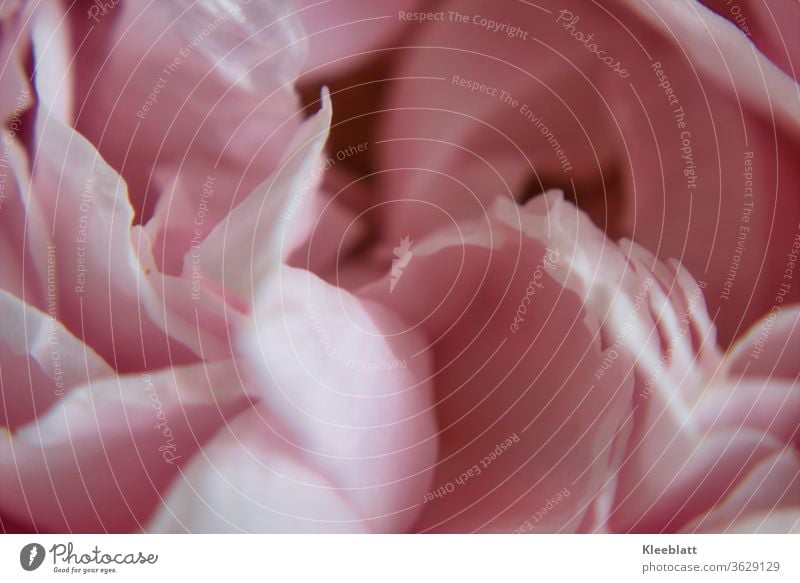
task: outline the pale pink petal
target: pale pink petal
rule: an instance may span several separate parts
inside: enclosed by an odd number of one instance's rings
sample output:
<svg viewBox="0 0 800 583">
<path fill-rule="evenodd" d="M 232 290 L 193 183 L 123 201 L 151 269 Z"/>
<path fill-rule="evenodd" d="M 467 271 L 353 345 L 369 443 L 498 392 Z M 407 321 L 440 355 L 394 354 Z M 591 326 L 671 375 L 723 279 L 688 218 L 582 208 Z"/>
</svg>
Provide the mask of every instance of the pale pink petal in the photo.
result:
<svg viewBox="0 0 800 583">
<path fill-rule="evenodd" d="M 611 528 L 618 532 L 671 532 L 679 529 L 690 519 L 706 511 L 733 489 L 738 481 L 760 462 L 784 447 L 783 443 L 758 431 L 734 428 L 726 432 L 695 433 L 686 428 L 678 432 L 662 423 L 648 430 L 643 426 L 655 416 L 642 416 L 643 420 L 632 440 L 630 453 L 622 469 L 615 507 L 609 521 Z"/>
<path fill-rule="evenodd" d="M 275 430 L 293 454 L 341 489 L 343 495 L 370 529 L 382 532 L 408 531 L 421 510 L 422 497 L 430 486 L 437 450 L 436 425 L 431 393 L 430 362 L 423 339 L 417 332 L 394 336 L 389 333 L 405 327 L 390 311 L 330 285 L 307 271 L 285 267 L 261 288 L 250 329 L 240 337 L 240 347 L 247 356 L 262 398 L 262 405 L 277 420 Z"/>
<path fill-rule="evenodd" d="M 686 532 L 728 532 L 732 529 L 742 528 L 744 519 L 750 519 L 752 527 L 742 532 L 768 532 L 778 527 L 774 520 L 793 507 L 800 507 L 800 458 L 795 450 L 787 449 L 765 459 L 740 481 L 737 487 L 723 500 L 719 500 L 709 512 L 693 521 L 682 530 Z M 790 526 L 774 532 L 787 532 L 796 527 Z M 757 524 L 753 515 L 759 515 L 763 523 Z"/>
<path fill-rule="evenodd" d="M 793 0 L 774 0 L 767 2 L 760 0 L 744 0 L 735 3 L 724 0 L 702 0 L 704 4 L 736 25 L 771 61 L 779 66 L 786 73 L 796 79 L 800 78 L 800 39 L 793 31 L 800 19 L 800 5 Z"/>
<path fill-rule="evenodd" d="M 0 336 L 2 343 L 0 350 L 0 412 L 0 426 L 14 430 L 32 421 L 40 414 L 48 409 L 71 388 L 93 380 L 111 376 L 113 369 L 93 351 L 76 338 L 53 317 L 27 305 L 23 301 L 4 291 L 0 291 Z"/>
<path fill-rule="evenodd" d="M 726 376 L 727 367 L 716 355 L 700 348 L 696 362 L 681 362 L 676 343 L 670 343 L 668 333 L 663 340 L 669 349 L 655 369 L 640 358 L 637 362 L 641 379 L 638 391 L 636 423 L 619 481 L 616 503 L 609 522 L 613 530 L 647 532 L 675 531 L 694 516 L 708 511 L 721 500 L 757 465 L 796 440 L 800 432 L 800 392 L 792 382 Z M 678 341 L 690 346 L 696 339 L 713 344 L 713 335 L 688 331 L 688 325 L 694 325 L 705 313 L 701 304 L 679 316 L 680 327 Z M 660 334 L 667 330 L 662 312 L 658 318 Z M 716 369 L 701 365 L 711 363 L 719 363 Z"/>
<path fill-rule="evenodd" d="M 633 430 L 617 482 L 616 496 L 607 526 L 616 531 L 662 532 L 676 530 L 687 520 L 708 509 L 728 492 L 753 466 L 791 441 L 797 426 L 797 393 L 790 387 L 754 386 L 729 380 L 713 381 L 715 376 L 724 377 L 725 367 L 704 302 L 702 288 L 676 263 L 665 265 L 636 244 L 622 244 L 630 268 L 623 271 L 601 258 L 602 278 L 588 285 L 568 274 L 566 285 L 585 289 L 587 304 L 611 315 L 604 323 L 605 333 L 617 340 L 618 349 L 634 360 L 637 380 Z M 612 295 L 611 282 L 615 282 L 630 295 L 626 298 Z M 636 293 L 629 283 L 634 272 L 643 284 Z M 639 297 L 639 308 L 630 302 Z"/>
<path fill-rule="evenodd" d="M 226 417 L 241 411 L 245 404 L 232 362 L 211 365 L 199 364 L 150 373 L 111 377 L 74 386 L 44 414 L 0 439 L 0 508 L 4 516 L 32 523 L 36 530 L 47 532 L 122 532 L 140 529 L 154 509 L 169 482 L 203 442 L 222 426 Z"/>
<path fill-rule="evenodd" d="M 757 378 L 746 377 L 739 379 L 732 377 L 725 383 L 709 386 L 697 403 L 696 409 L 693 413 L 698 424 L 711 430 L 723 427 L 759 430 L 788 444 L 797 441 L 800 445 L 800 383 L 795 379 L 790 380 Z"/>
<path fill-rule="evenodd" d="M 726 528 L 724 533 L 731 534 L 752 534 L 756 533 L 763 534 L 800 534 L 800 506 L 789 508 L 773 512 L 759 513 L 746 516 L 741 518 Z"/>
<path fill-rule="evenodd" d="M 169 490 L 161 507 L 147 528 L 147 532 L 195 532 L 204 533 L 237 532 L 280 533 L 369 532 L 368 528 L 348 502 L 344 493 L 304 462 L 296 450 L 287 444 L 263 416 L 263 409 L 254 409 L 243 413 L 216 435 L 196 456 Z"/>
<path fill-rule="evenodd" d="M 3 6 L 0 22 L 0 116 L 4 125 L 0 146 L 0 257 L 3 267 L 0 277 L 0 287 L 43 309 L 44 305 L 43 283 L 35 269 L 30 269 L 31 255 L 26 248 L 26 220 L 36 229 L 40 220 L 37 207 L 29 204 L 30 177 L 28 155 L 25 145 L 30 135 L 30 107 L 33 101 L 33 94 L 24 65 L 30 48 L 30 24 L 40 19 L 32 19 L 33 7 L 29 4 L 25 9 L 16 2 L 7 2 Z M 57 19 L 58 7 L 50 3 L 37 12 L 47 20 Z M 61 28 L 59 34 L 53 34 L 53 52 L 63 51 L 65 31 Z M 46 32 L 46 26 L 39 26 L 36 31 L 39 36 Z M 64 72 L 58 72 L 60 79 Z"/>
<path fill-rule="evenodd" d="M 445 20 L 426 24 L 406 49 L 384 112 L 377 112 L 382 128 L 376 151 L 386 172 L 381 176 L 388 242 L 407 234 L 418 239 L 439 225 L 483 215 L 495 197 L 521 200 L 553 187 L 562 188 L 612 234 L 631 237 L 664 260 L 676 258 L 704 285 L 710 314 L 719 320 L 719 342 L 724 346 L 772 307 L 800 222 L 800 204 L 795 194 L 800 174 L 791 154 L 800 140 L 800 102 L 797 85 L 753 47 L 737 27 L 698 4 L 666 2 L 612 2 L 608 7 L 577 2 L 495 3 L 490 6 L 478 2 L 452 3 L 455 11 L 520 26 L 516 35 L 453 19 L 445 6 Z M 622 65 L 619 73 L 598 58 L 591 46 Z M 800 288 L 791 287 L 785 301 L 797 301 Z"/>
<path fill-rule="evenodd" d="M 638 381 L 635 425 L 618 483 L 617 498 L 608 524 L 615 531 L 659 532 L 676 530 L 694 516 L 707 511 L 727 494 L 755 465 L 793 441 L 797 437 L 800 393 L 789 383 L 747 380 L 726 377 L 727 368 L 715 346 L 714 329 L 706 313 L 700 288 L 682 269 L 673 266 L 670 280 L 670 270 L 661 267 L 653 270 L 654 283 L 648 291 L 646 305 L 653 320 L 650 324 L 640 318 L 637 323 L 651 329 L 658 344 L 642 344 L 633 334 L 625 350 L 636 355 Z M 630 258 L 641 270 L 653 257 L 640 248 L 632 247 Z"/>
<path fill-rule="evenodd" d="M 28 244 L 33 260 L 29 269 L 36 269 L 43 286 L 50 268 L 55 282 L 54 313 L 73 333 L 84 339 L 119 370 L 127 371 L 192 361 L 203 355 L 202 342 L 205 337 L 208 359 L 230 357 L 223 300 L 218 294 L 206 293 L 203 301 L 189 302 L 195 282 L 198 288 L 207 288 L 205 283 L 159 276 L 151 251 L 152 245 L 147 237 L 133 236 L 131 228 L 134 218 L 126 184 L 85 138 L 65 124 L 48 105 L 54 99 L 46 92 L 50 86 L 42 75 L 37 78 L 40 102 L 37 112 L 35 159 L 28 205 Z"/>
<path fill-rule="evenodd" d="M 800 350 L 800 307 L 777 305 L 744 335 L 732 347 L 726 359 L 730 375 L 757 376 L 768 378 L 779 377 L 793 380 L 800 371 L 800 363 L 796 357 Z"/>
<path fill-rule="evenodd" d="M 581 294 L 563 286 L 555 272 L 567 272 L 583 252 L 595 251 L 593 270 L 603 249 L 582 244 L 601 235 L 584 214 L 552 195 L 522 209 L 497 201 L 484 221 L 466 222 L 411 243 L 409 260 L 363 291 L 402 314 L 411 329 L 421 328 L 431 341 L 427 349 L 436 365 L 434 380 L 441 449 L 431 490 L 424 499 L 424 512 L 416 528 L 424 532 L 519 531 L 575 531 L 604 522 L 615 476 L 632 423 L 633 377 L 629 374 L 632 361 L 601 338 L 598 327 L 601 314 L 583 308 Z M 576 219 L 581 227 L 577 232 L 563 225 Z M 610 241 L 607 253 L 622 256 Z"/>
<path fill-rule="evenodd" d="M 754 14 L 754 24 L 755 32 L 753 36 L 754 41 L 761 51 L 773 62 L 780 66 L 784 72 L 796 80 L 800 80 L 800 39 L 792 32 L 793 28 L 800 20 L 800 7 L 797 3 L 790 0 L 778 0 L 768 3 L 759 3 L 751 0 L 751 5 L 755 5 Z"/>
<path fill-rule="evenodd" d="M 447 239 L 440 233 L 417 243 L 393 293 L 382 292 L 384 299 L 411 322 L 417 322 L 430 333 L 438 365 L 437 392 L 443 427 L 448 427 L 449 409 L 471 382 L 479 383 L 474 408 L 487 398 L 487 387 L 500 386 L 512 392 L 516 361 L 506 361 L 506 351 L 514 346 L 511 333 L 505 343 L 500 322 L 516 323 L 513 317 L 503 317 L 508 282 L 529 279 L 538 259 L 557 250 L 558 259 L 541 279 L 555 282 L 554 291 L 542 290 L 535 296 L 543 315 L 524 308 L 517 319 L 533 319 L 544 339 L 528 339 L 518 350 L 541 345 L 541 363 L 528 356 L 524 362 L 536 368 L 523 375 L 519 392 L 544 375 L 569 375 L 543 384 L 553 392 L 564 386 L 577 392 L 569 397 L 570 410 L 588 425 L 601 417 L 604 423 L 590 439 L 612 455 L 599 462 L 601 479 L 580 484 L 590 490 L 575 500 L 587 512 L 578 523 L 583 529 L 650 532 L 675 530 L 719 500 L 753 467 L 792 440 L 797 428 L 796 393 L 788 386 L 761 396 L 752 386 L 713 381 L 726 368 L 704 302 L 703 290 L 677 262 L 665 264 L 635 243 L 614 244 L 578 210 L 553 191 L 535 199 L 520 209 L 500 199 L 490 213 L 503 228 L 482 228 L 482 222 L 463 223 L 449 235 L 451 253 L 439 253 L 427 270 L 420 273 L 431 250 L 440 251 Z M 432 524 L 423 522 L 423 528 L 489 529 L 508 528 L 497 508 L 484 507 L 484 521 L 466 527 L 457 522 L 459 513 L 466 518 L 480 510 L 484 497 L 460 497 L 459 493 L 481 488 L 477 479 L 446 496 Z M 593 466 L 588 462 L 570 460 L 563 468 L 552 459 L 538 471 L 532 489 L 551 471 L 563 482 L 570 473 Z M 594 382 L 582 376 L 581 358 L 587 359 L 587 339 L 602 340 L 603 353 L 595 347 Z M 579 300 L 584 309 L 562 313 L 551 305 L 565 296 Z M 471 368 L 460 370 L 462 378 L 451 384 L 453 394 L 441 392 L 460 368 L 454 366 L 463 352 Z M 446 467 L 450 442 L 445 429 L 442 436 L 442 466 Z M 507 429 L 514 410 L 512 396 L 500 427 Z M 481 260 L 463 250 L 479 244 L 485 253 Z M 580 433 L 574 427 L 559 444 L 574 443 Z M 492 428 L 493 417 L 473 422 L 469 427 Z M 574 417 L 556 409 L 551 418 L 566 423 Z M 460 475 L 452 470 L 438 481 L 445 487 Z M 515 261 L 525 257 L 527 272 L 517 275 Z M 492 299 L 481 302 L 487 283 L 495 288 Z M 536 440 L 540 444 L 558 431 L 549 427 Z M 615 403 L 620 408 L 611 416 L 597 411 Z M 623 379 L 635 380 L 635 393 L 625 392 Z M 455 333 L 456 346 L 448 351 L 449 325 Z M 622 455 L 614 443 L 615 434 L 627 443 Z M 368 290 L 370 295 L 388 287 L 386 279 Z M 552 314 L 559 329 L 548 332 L 547 315 Z M 570 349 L 561 355 L 557 343 L 566 337 Z M 575 403 L 591 402 L 583 418 Z M 462 293 L 465 306 L 448 307 Z M 543 405 L 523 407 L 524 412 L 546 410 Z M 588 337 L 571 336 L 580 324 Z M 629 396 L 621 402 L 613 398 L 619 391 Z M 493 404 L 504 405 L 489 388 Z M 553 528 L 546 522 L 526 529 Z M 585 446 L 581 454 L 600 456 Z M 599 394 L 603 406 L 590 400 Z M 460 448 L 474 440 L 461 438 Z M 504 259 L 506 272 L 496 271 Z M 481 357 L 470 353 L 474 349 L 483 350 Z M 478 302 L 475 313 L 470 310 L 471 302 Z M 460 414 L 473 413 L 465 405 Z M 402 288 L 409 296 L 395 295 Z M 519 245 L 530 237 L 529 247 Z"/>
<path fill-rule="evenodd" d="M 250 4 L 213 2 L 171 4 L 155 2 L 144 7 L 124 1 L 98 23 L 78 35 L 77 129 L 94 143 L 102 155 L 127 180 L 138 223 L 146 224 L 155 246 L 154 256 L 161 271 L 179 274 L 183 258 L 197 236 L 201 241 L 251 190 L 274 171 L 287 142 L 302 119 L 292 84 L 305 54 L 304 41 L 298 41 L 299 21 L 289 14 L 286 2 L 256 2 Z"/>
<path fill-rule="evenodd" d="M 142 272 L 130 236 L 133 215 L 124 182 L 103 160 L 86 140 L 40 106 L 37 118 L 37 143 L 32 189 L 33 203 L 41 209 L 44 225 L 36 229 L 36 224 L 29 233 L 31 249 L 36 261 L 29 268 L 38 270 L 41 280 L 45 281 L 48 259 L 52 257 L 56 279 L 56 313 L 59 320 L 93 347 L 119 370 L 142 369 L 146 364 L 156 367 L 168 364 L 167 339 L 152 320 L 138 309 Z M 173 361 L 186 361 L 192 353 L 180 346 L 174 346 Z M 49 256 L 47 246 L 51 236 L 53 248 Z"/>
<path fill-rule="evenodd" d="M 231 341 L 232 333 L 242 321 L 247 305 L 233 290 L 225 289 L 216 282 L 205 277 L 192 265 L 184 276 L 174 276 L 158 272 L 154 258 L 146 251 L 152 247 L 145 229 L 133 227 L 130 238 L 135 242 L 141 265 L 139 292 L 138 298 L 142 310 L 169 338 L 179 342 L 207 362 L 232 358 L 235 351 Z"/>
<path fill-rule="evenodd" d="M 303 124 L 284 155 L 284 160 L 267 180 L 256 188 L 223 221 L 219 223 L 203 242 L 192 248 L 184 259 L 183 275 L 188 277 L 196 257 L 199 269 L 203 274 L 250 301 L 257 286 L 266 278 L 275 273 L 281 262 L 298 244 L 298 238 L 302 237 L 303 225 L 313 210 L 313 193 L 322 175 L 322 150 L 328 135 L 332 113 L 330 98 L 327 90 L 323 90 L 321 110 Z"/>
<path fill-rule="evenodd" d="M 288 91 L 297 76 L 297 71 L 304 61 L 307 48 L 301 24 L 295 15 L 290 3 L 273 0 L 261 1 L 247 0 L 235 3 L 224 0 L 207 0 L 201 3 L 190 0 L 182 0 L 165 4 L 164 8 L 169 10 L 181 36 L 191 40 L 190 44 L 215 68 L 214 73 L 222 75 L 230 84 L 243 84 L 249 89 L 263 91 Z M 220 34 L 213 34 L 219 26 L 226 26 Z"/>
<path fill-rule="evenodd" d="M 0 10 L 0 117 L 4 124 L 9 123 L 14 116 L 27 109 L 31 101 L 31 94 L 24 68 L 24 52 L 28 48 L 27 37 L 21 32 L 23 19 L 17 2 L 4 2 Z"/>
<path fill-rule="evenodd" d="M 17 138 L 9 130 L 4 130 L 1 135 L 0 154 L 0 265 L 4 266 L 0 272 L 0 289 L 7 290 L 31 304 L 44 309 L 45 294 L 44 282 L 40 282 L 38 273 L 30 266 L 31 256 L 25 244 L 26 203 L 30 177 L 28 170 L 27 154 Z M 32 224 L 36 224 L 35 210 L 28 207 L 28 219 Z"/>
<path fill-rule="evenodd" d="M 31 36 L 36 60 L 35 75 L 37 97 L 47 108 L 52 116 L 69 125 L 73 120 L 74 70 L 71 66 L 72 50 L 72 39 L 70 35 L 70 22 L 64 10 L 65 6 L 58 2 L 39 3 L 32 9 L 31 20 Z"/>
<path fill-rule="evenodd" d="M 584 218 L 565 211 L 561 198 L 548 195 L 530 202 L 524 210 L 528 232 L 576 233 L 582 245 L 565 248 L 564 259 L 553 271 L 555 278 L 580 295 L 592 316 L 598 319 L 604 339 L 635 365 L 623 371 L 636 374 L 637 384 L 633 406 L 634 427 L 620 475 L 616 479 L 616 499 L 609 507 L 609 527 L 615 530 L 662 530 L 696 512 L 720 485 L 729 483 L 754 454 L 755 462 L 779 442 L 755 432 L 732 435 L 706 433 L 712 424 L 702 415 L 708 404 L 703 399 L 705 385 L 721 365 L 723 357 L 715 347 L 714 328 L 706 314 L 702 290 L 680 266 L 660 264 L 655 257 L 633 243 L 625 243 L 620 247 L 603 240 L 602 234 Z M 618 360 L 611 368 L 626 367 L 625 359 Z M 732 401 L 741 408 L 740 398 Z M 549 215 L 540 210 L 549 207 Z"/>
</svg>

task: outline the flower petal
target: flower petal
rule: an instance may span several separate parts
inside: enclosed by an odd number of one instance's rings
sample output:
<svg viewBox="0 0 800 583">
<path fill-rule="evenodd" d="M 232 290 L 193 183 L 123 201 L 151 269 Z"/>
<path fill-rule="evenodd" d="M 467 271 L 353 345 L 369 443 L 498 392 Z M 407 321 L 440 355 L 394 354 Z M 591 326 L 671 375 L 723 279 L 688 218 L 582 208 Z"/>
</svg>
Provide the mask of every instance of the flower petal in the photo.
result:
<svg viewBox="0 0 800 583">
<path fill-rule="evenodd" d="M 773 534 L 795 534 L 800 533 L 800 507 L 795 507 L 773 512 L 757 513 L 743 517 L 727 527 L 724 533 L 731 534 L 752 534 L 756 533 Z"/>
<path fill-rule="evenodd" d="M 286 2 L 213 2 L 152 3 L 143 8 L 127 1 L 81 36 L 75 66 L 78 70 L 77 127 L 130 185 L 130 195 L 138 223 L 145 224 L 154 243 L 154 256 L 161 272 L 177 275 L 198 228 L 200 240 L 274 169 L 302 117 L 292 83 L 306 54 L 297 18 L 289 15 Z M 213 181 L 212 195 L 204 184 Z"/>
<path fill-rule="evenodd" d="M 777 0 L 767 3 L 756 0 L 743 0 L 735 5 L 724 0 L 702 0 L 704 4 L 739 27 L 772 62 L 776 64 L 788 75 L 798 80 L 800 72 L 798 65 L 800 61 L 800 40 L 792 33 L 792 29 L 800 20 L 800 6 L 792 0 Z"/>
<path fill-rule="evenodd" d="M 213 230 L 202 244 L 193 249 L 184 259 L 184 274 L 189 272 L 195 257 L 199 258 L 199 266 L 204 274 L 245 298 L 252 298 L 255 288 L 278 269 L 281 262 L 296 246 L 295 220 L 303 221 L 312 206 L 312 193 L 322 173 L 320 169 L 322 150 L 327 139 L 332 113 L 330 98 L 327 90 L 323 90 L 321 110 L 304 123 L 285 154 L 284 161 L 271 177 L 260 185 Z"/>
<path fill-rule="evenodd" d="M 127 196 L 127 185 L 86 139 L 66 124 L 47 104 L 52 102 L 45 85 L 38 88 L 40 99 L 36 121 L 35 157 L 30 198 L 27 202 L 29 249 L 41 282 L 45 281 L 48 268 L 53 268 L 55 275 L 57 316 L 72 332 L 81 337 L 121 371 L 139 370 L 189 362 L 201 356 L 204 336 L 210 359 L 230 356 L 223 324 L 219 324 L 223 301 L 217 294 L 207 294 L 203 303 L 196 301 L 184 316 L 182 325 L 175 321 L 179 312 L 186 312 L 192 284 L 188 278 L 182 282 L 172 278 L 161 279 L 156 275 L 149 238 L 131 235 L 134 213 Z"/>
<path fill-rule="evenodd" d="M 4 125 L 30 105 L 31 96 L 24 68 L 24 53 L 27 48 L 26 36 L 22 33 L 20 24 L 23 19 L 19 13 L 19 6 L 17 2 L 4 2 L 0 10 L 0 62 L 2 66 L 0 70 L 0 117 Z"/>
<path fill-rule="evenodd" d="M 730 375 L 760 376 L 766 378 L 780 377 L 787 379 L 794 379 L 800 371 L 800 364 L 795 356 L 800 352 L 800 306 L 790 306 L 783 308 L 776 306 L 771 312 L 751 327 L 747 334 L 741 337 L 731 349 L 726 359 Z"/>
<path fill-rule="evenodd" d="M 27 154 L 16 136 L 7 130 L 3 130 L 0 160 L 0 264 L 4 267 L 0 272 L 0 288 L 8 291 L 38 307 L 44 308 L 44 285 L 35 269 L 29 268 L 33 258 L 26 244 L 26 231 L 25 227 L 26 215 L 31 224 L 39 223 L 37 208 L 27 205 L 30 176 L 28 170 Z"/>
<path fill-rule="evenodd" d="M 404 50 L 404 60 L 384 111 L 378 112 L 382 126 L 377 149 L 383 168 L 384 230 L 390 242 L 406 234 L 418 239 L 450 221 L 481 217 L 496 197 L 521 200 L 555 186 L 564 190 L 613 236 L 629 236 L 663 259 L 675 258 L 707 286 L 706 297 L 711 315 L 718 316 L 720 343 L 725 346 L 773 306 L 800 223 L 800 203 L 795 195 L 800 173 L 790 154 L 800 142 L 800 102 L 796 83 L 760 54 L 737 27 L 696 3 L 617 1 L 606 7 L 579 2 L 497 3 L 490 6 L 475 1 L 454 3 L 441 22 L 429 22 Z M 784 301 L 799 301 L 800 288 L 793 286 Z M 489 30 L 489 22 L 508 27 Z M 451 14 L 468 15 L 466 23 Z"/>
<path fill-rule="evenodd" d="M 796 451 L 788 449 L 767 458 L 751 471 L 727 497 L 718 503 L 707 513 L 693 521 L 682 530 L 686 532 L 730 532 L 729 528 L 741 529 L 747 519 L 753 525 L 748 529 L 740 532 L 758 533 L 769 532 L 788 533 L 793 527 L 778 529 L 777 521 L 782 513 L 795 507 L 800 507 L 800 457 Z M 760 519 L 761 523 L 757 523 L 756 516 Z"/>
<path fill-rule="evenodd" d="M 4 515 L 31 522 L 37 530 L 55 532 L 124 532 L 140 528 L 156 506 L 161 494 L 183 463 L 223 424 L 225 418 L 242 410 L 245 403 L 231 362 L 210 365 L 200 364 L 170 369 L 143 375 L 128 375 L 97 380 L 73 388 L 47 412 L 1 441 L 0 448 L 0 506 Z"/>
<path fill-rule="evenodd" d="M 260 91 L 284 90 L 293 83 L 298 70 L 305 58 L 305 44 L 300 23 L 294 16 L 289 3 L 271 0 L 256 2 L 249 0 L 233 3 L 226 0 L 207 0 L 203 2 L 187 0 L 164 4 L 174 16 L 177 27 L 183 37 L 191 40 L 190 45 L 203 55 L 212 66 L 231 84 L 241 84 Z M 224 32 L 214 34 L 217 28 L 225 24 Z M 277 55 L 281 61 L 272 61 Z"/>
<path fill-rule="evenodd" d="M 246 354 L 263 398 L 262 405 L 281 423 L 275 432 L 305 464 L 328 477 L 371 529 L 380 532 L 401 532 L 410 529 L 419 511 L 423 495 L 428 488 L 437 451 L 435 418 L 431 400 L 430 364 L 422 349 L 425 341 L 413 332 L 397 338 L 386 334 L 402 324 L 386 309 L 325 283 L 309 272 L 285 267 L 261 290 L 254 314 L 253 325 L 240 339 L 240 347 Z"/>
<path fill-rule="evenodd" d="M 431 341 L 427 349 L 435 363 L 436 410 L 439 421 L 441 448 L 435 476 L 418 528 L 424 532 L 519 531 L 577 531 L 589 523 L 604 523 L 608 496 L 632 424 L 633 379 L 629 373 L 632 362 L 601 339 L 598 326 L 602 315 L 583 307 L 582 296 L 559 281 L 556 271 L 568 272 L 582 253 L 620 253 L 607 241 L 608 251 L 587 244 L 587 237 L 603 236 L 578 209 L 561 201 L 557 192 L 521 209 L 500 200 L 489 210 L 486 221 L 463 223 L 411 244 L 409 259 L 363 292 L 399 312 L 411 327 L 423 329 Z M 581 228 L 577 231 L 562 226 L 576 218 Z M 601 270 L 592 277 L 606 278 Z M 593 269 L 600 267 L 594 255 Z"/>
<path fill-rule="evenodd" d="M 369 532 L 367 528 L 347 502 L 344 495 L 320 474 L 309 468 L 270 426 L 263 417 L 263 410 L 253 409 L 243 413 L 215 436 L 191 462 L 169 491 L 159 511 L 148 526 L 148 532 L 190 532 L 209 533 L 232 532 L 280 533 L 299 532 Z"/>
<path fill-rule="evenodd" d="M 14 430 L 34 420 L 38 415 L 51 407 L 70 388 L 94 380 L 111 376 L 114 371 L 100 357 L 76 338 L 50 315 L 41 312 L 5 291 L 0 291 L 0 364 L 0 383 L 2 391 L 2 401 L 0 405 L 0 426 Z"/>
</svg>

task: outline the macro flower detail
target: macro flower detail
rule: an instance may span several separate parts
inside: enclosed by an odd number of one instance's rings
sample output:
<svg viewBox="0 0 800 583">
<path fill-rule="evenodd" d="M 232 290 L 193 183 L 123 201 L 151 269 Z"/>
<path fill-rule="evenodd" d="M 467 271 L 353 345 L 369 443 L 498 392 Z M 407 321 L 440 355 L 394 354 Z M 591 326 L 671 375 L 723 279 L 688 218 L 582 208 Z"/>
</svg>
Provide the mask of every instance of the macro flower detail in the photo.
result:
<svg viewBox="0 0 800 583">
<path fill-rule="evenodd" d="M 45 533 L 786 533 L 800 530 L 800 285 L 797 281 L 800 250 L 800 97 L 796 3 L 695 1 L 538 2 L 298 0 L 62 2 L 7 1 L 0 9 L 0 404 L 0 526 L 4 532 Z"/>
</svg>

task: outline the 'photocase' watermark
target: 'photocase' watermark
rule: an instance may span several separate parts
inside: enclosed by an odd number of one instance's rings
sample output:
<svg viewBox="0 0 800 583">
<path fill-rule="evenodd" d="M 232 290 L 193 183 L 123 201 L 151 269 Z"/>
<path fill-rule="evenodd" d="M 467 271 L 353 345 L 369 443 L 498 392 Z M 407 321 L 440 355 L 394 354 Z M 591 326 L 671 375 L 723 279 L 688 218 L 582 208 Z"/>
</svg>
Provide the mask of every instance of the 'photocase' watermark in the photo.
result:
<svg viewBox="0 0 800 583">
<path fill-rule="evenodd" d="M 535 268 L 533 275 L 526 289 L 526 294 L 521 300 L 514 317 L 513 321 L 510 325 L 510 330 L 512 334 L 516 334 L 519 330 L 519 326 L 525 321 L 528 307 L 532 301 L 538 289 L 543 289 L 544 285 L 542 280 L 546 271 L 554 269 L 558 263 L 560 252 L 546 247 L 544 255 Z"/>
<path fill-rule="evenodd" d="M 160 431 L 165 441 L 158 449 L 166 463 L 172 464 L 183 456 L 176 455 L 176 444 L 174 435 L 168 424 L 168 420 L 154 384 L 153 384 L 151 375 L 147 374 L 143 374 L 142 379 L 145 384 L 145 391 L 153 404 L 158 422 L 153 428 Z"/>
<path fill-rule="evenodd" d="M 627 78 L 631 74 L 622 65 L 620 60 L 607 54 L 605 50 L 600 47 L 594 37 L 594 33 L 584 34 L 582 31 L 576 30 L 576 26 L 580 20 L 580 17 L 575 15 L 567 9 L 563 9 L 558 12 L 555 22 L 560 24 L 575 40 L 584 45 L 589 52 L 595 54 L 599 60 L 622 78 Z"/>
<path fill-rule="evenodd" d="M 120 0 L 94 0 L 93 4 L 89 8 L 87 12 L 87 17 L 98 23 L 100 22 L 100 17 L 104 17 L 108 14 L 119 4 Z"/>
</svg>

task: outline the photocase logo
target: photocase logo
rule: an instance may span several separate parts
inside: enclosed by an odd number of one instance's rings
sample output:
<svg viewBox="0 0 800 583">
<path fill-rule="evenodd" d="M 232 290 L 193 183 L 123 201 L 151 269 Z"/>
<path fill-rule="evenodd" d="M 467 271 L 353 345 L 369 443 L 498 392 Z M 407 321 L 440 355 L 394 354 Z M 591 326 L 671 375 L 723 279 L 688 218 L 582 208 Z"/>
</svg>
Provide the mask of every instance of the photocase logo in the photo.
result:
<svg viewBox="0 0 800 583">
<path fill-rule="evenodd" d="M 30 543 L 23 547 L 20 553 L 20 563 L 23 569 L 27 571 L 33 571 L 40 567 L 44 560 L 46 553 L 44 547 L 37 543 Z"/>
<path fill-rule="evenodd" d="M 394 258 L 392 260 L 392 264 L 390 282 L 390 293 L 393 292 L 398 282 L 413 256 L 411 249 L 413 243 L 407 235 L 401 239 L 399 246 L 393 249 Z"/>
</svg>

